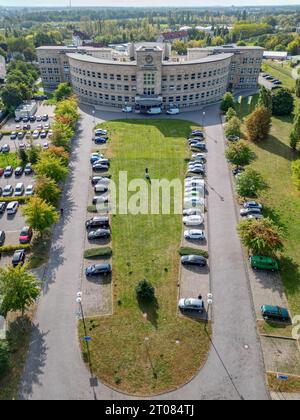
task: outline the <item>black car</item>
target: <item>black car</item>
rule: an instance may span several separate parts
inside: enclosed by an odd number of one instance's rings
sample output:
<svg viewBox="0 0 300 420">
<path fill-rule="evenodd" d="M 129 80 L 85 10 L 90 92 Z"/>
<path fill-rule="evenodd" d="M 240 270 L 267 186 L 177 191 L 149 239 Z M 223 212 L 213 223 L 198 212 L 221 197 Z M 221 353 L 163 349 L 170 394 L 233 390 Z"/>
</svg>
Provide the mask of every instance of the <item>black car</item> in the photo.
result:
<svg viewBox="0 0 300 420">
<path fill-rule="evenodd" d="M 15 117 L 15 122 L 18 123 L 22 121 L 22 118 L 20 117 Z"/>
<path fill-rule="evenodd" d="M 46 122 L 47 120 L 48 122 L 49 116 L 46 114 L 42 116 L 42 121 Z"/>
<path fill-rule="evenodd" d="M 203 267 L 207 266 L 207 260 L 203 256 L 193 255 L 182 256 L 181 261 L 182 265 L 193 265 Z"/>
<path fill-rule="evenodd" d="M 29 121 L 29 117 L 23 117 L 22 121 L 24 122 L 22 123 L 28 123 Z"/>
<path fill-rule="evenodd" d="M 245 171 L 245 168 L 243 167 L 238 167 L 234 169 L 233 168 L 233 172 L 232 170 L 234 176 L 235 176 L 239 175 Z"/>
<path fill-rule="evenodd" d="M 107 164 L 97 163 L 95 164 L 94 164 L 92 168 L 94 172 L 104 172 L 109 170 L 109 166 Z"/>
<path fill-rule="evenodd" d="M 25 251 L 23 250 L 16 250 L 14 254 L 12 259 L 12 263 L 13 267 L 17 267 L 19 265 L 23 265 L 25 261 Z"/>
<path fill-rule="evenodd" d="M 100 229 L 93 231 L 89 232 L 88 237 L 89 240 L 106 239 L 110 238 L 110 236 L 111 234 L 109 229 Z"/>
<path fill-rule="evenodd" d="M 93 265 L 86 268 L 86 275 L 87 277 L 103 275 L 103 276 L 107 276 L 111 274 L 112 270 L 111 265 L 109 264 L 95 264 L 97 265 Z"/>
<path fill-rule="evenodd" d="M 93 176 L 91 180 L 92 185 L 94 186 L 98 184 L 99 183 L 108 183 L 110 182 L 109 178 L 100 176 Z"/>
<path fill-rule="evenodd" d="M 34 116 L 30 116 L 30 122 L 35 122 L 36 121 L 36 117 Z"/>
<path fill-rule="evenodd" d="M 7 204 L 6 202 L 0 202 L 0 214 L 3 214 L 5 212 Z"/>
<path fill-rule="evenodd" d="M 4 231 L 0 231 L 0 246 L 2 246 L 4 244 L 5 240 L 5 233 Z"/>
<path fill-rule="evenodd" d="M 108 228 L 109 226 L 109 217 L 107 216 L 103 216 L 101 217 L 95 217 L 91 219 L 86 221 L 86 227 L 87 229 L 94 228 Z"/>
<path fill-rule="evenodd" d="M 24 171 L 25 170 L 21 167 L 17 167 L 15 170 L 15 176 L 20 177 L 18 176 L 22 176 L 22 175 Z"/>
<path fill-rule="evenodd" d="M 24 173 L 26 174 L 24 175 L 28 175 L 32 174 L 33 170 L 32 168 L 32 164 L 30 163 L 28 163 L 25 167 Z"/>
</svg>

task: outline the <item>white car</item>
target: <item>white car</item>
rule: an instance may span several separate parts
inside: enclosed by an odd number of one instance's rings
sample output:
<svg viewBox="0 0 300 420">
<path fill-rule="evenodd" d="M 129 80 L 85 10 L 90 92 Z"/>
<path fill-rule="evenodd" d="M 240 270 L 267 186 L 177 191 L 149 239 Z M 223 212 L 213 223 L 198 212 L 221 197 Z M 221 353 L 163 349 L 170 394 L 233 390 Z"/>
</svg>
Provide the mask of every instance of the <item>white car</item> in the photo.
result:
<svg viewBox="0 0 300 420">
<path fill-rule="evenodd" d="M 3 197 L 7 197 L 12 196 L 14 192 L 14 187 L 13 189 L 12 185 L 7 185 L 3 188 L 2 195 Z"/>
<path fill-rule="evenodd" d="M 148 115 L 157 115 L 162 113 L 162 111 L 160 107 L 156 107 L 154 108 L 150 108 L 147 112 Z"/>
<path fill-rule="evenodd" d="M 25 196 L 32 196 L 34 193 L 34 189 L 33 185 L 28 185 L 25 191 Z"/>
<path fill-rule="evenodd" d="M 95 132 L 95 136 L 100 136 L 109 134 L 108 133 L 108 131 L 103 129 L 96 129 Z"/>
<path fill-rule="evenodd" d="M 48 143 L 44 143 L 43 146 L 44 151 L 45 150 L 49 149 L 49 144 Z"/>
<path fill-rule="evenodd" d="M 24 185 L 23 183 L 19 183 L 16 185 L 15 192 L 15 196 L 21 196 L 23 195 L 25 190 Z"/>
<path fill-rule="evenodd" d="M 169 115 L 176 115 L 180 113 L 179 109 L 177 108 L 172 108 L 166 111 L 168 112 L 165 112 Z"/>
<path fill-rule="evenodd" d="M 193 159 L 200 158 L 204 158 L 202 159 L 206 160 L 206 155 L 203 153 L 193 153 L 192 156 Z"/>
<path fill-rule="evenodd" d="M 184 238 L 190 240 L 204 240 L 205 238 L 205 234 L 203 230 L 194 229 L 192 230 L 186 230 L 184 233 Z"/>
<path fill-rule="evenodd" d="M 186 197 L 184 200 L 184 206 L 185 208 L 202 207 L 203 205 L 203 200 L 196 197 Z"/>
<path fill-rule="evenodd" d="M 204 213 L 203 212 L 201 209 L 193 208 L 195 209 L 188 208 L 190 209 L 184 209 L 183 212 L 183 216 L 193 216 L 197 215 L 200 216 Z"/>
<path fill-rule="evenodd" d="M 183 222 L 185 225 L 186 226 L 195 226 L 202 225 L 204 221 L 204 219 L 203 215 L 193 215 L 191 216 L 184 216 L 183 218 Z"/>
<path fill-rule="evenodd" d="M 19 207 L 19 203 L 16 201 L 12 202 L 10 202 L 7 206 L 6 211 L 7 209 L 7 214 L 10 215 L 14 215 L 17 211 Z"/>
<path fill-rule="evenodd" d="M 35 130 L 32 135 L 33 140 L 34 139 L 38 139 L 40 134 L 41 133 L 37 130 Z"/>
<path fill-rule="evenodd" d="M 126 106 L 122 108 L 122 112 L 127 113 L 131 113 L 133 112 L 133 108 L 130 106 Z"/>
<path fill-rule="evenodd" d="M 189 185 L 185 186 L 185 192 L 197 191 L 203 193 L 204 189 L 202 185 L 198 184 L 194 185 Z"/>
</svg>

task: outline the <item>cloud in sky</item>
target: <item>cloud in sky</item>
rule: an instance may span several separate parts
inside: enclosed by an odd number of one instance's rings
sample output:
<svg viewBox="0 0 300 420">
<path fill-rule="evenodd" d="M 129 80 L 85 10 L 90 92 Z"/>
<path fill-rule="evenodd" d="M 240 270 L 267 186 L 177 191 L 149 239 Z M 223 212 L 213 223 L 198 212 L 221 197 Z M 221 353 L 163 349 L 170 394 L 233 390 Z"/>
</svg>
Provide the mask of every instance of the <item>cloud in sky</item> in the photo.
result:
<svg viewBox="0 0 300 420">
<path fill-rule="evenodd" d="M 233 5 L 238 6 L 246 6 L 273 5 L 271 6 L 280 5 L 300 5 L 300 0 L 212 0 L 208 2 L 205 0 L 188 0 L 183 4 L 182 0 L 166 0 L 162 2 L 161 0 L 126 0 L 126 2 L 123 0 L 72 0 L 73 7 L 80 6 L 135 6 L 151 6 L 153 7 L 170 6 L 182 7 L 183 5 L 187 7 L 190 6 L 198 7 L 217 6 L 229 6 Z M 43 6 L 40 0 L 28 0 L 25 4 L 24 0 L 0 0 L 0 5 L 7 6 Z M 69 0 L 48 0 L 45 6 L 61 7 L 69 5 Z"/>
</svg>

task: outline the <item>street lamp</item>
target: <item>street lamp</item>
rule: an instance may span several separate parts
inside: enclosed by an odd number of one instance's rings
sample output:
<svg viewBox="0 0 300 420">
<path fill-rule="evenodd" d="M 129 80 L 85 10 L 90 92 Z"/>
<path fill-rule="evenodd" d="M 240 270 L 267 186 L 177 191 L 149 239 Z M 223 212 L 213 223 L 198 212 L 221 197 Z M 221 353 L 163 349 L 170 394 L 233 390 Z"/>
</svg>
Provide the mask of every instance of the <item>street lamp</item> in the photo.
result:
<svg viewBox="0 0 300 420">
<path fill-rule="evenodd" d="M 210 293 L 208 293 L 207 296 L 207 305 L 206 320 L 206 324 L 208 323 L 209 317 L 209 310 L 213 303 L 213 295 Z"/>
<path fill-rule="evenodd" d="M 84 340 L 86 344 L 88 357 L 88 361 L 91 374 L 93 376 L 92 368 L 91 363 L 91 358 L 89 346 L 89 339 L 90 339 L 87 335 L 87 329 L 84 314 L 82 302 L 82 292 L 78 292 L 77 294 L 76 301 L 79 305 L 82 319 L 84 327 L 84 333 L 85 335 Z"/>
<path fill-rule="evenodd" d="M 95 109 L 93 109 L 92 112 L 93 116 L 94 126 L 94 128 L 96 124 L 94 123 L 96 123 L 95 118 Z"/>
<path fill-rule="evenodd" d="M 205 110 L 204 112 L 203 110 L 202 117 L 202 127 L 204 127 L 204 122 L 206 114 Z"/>
</svg>

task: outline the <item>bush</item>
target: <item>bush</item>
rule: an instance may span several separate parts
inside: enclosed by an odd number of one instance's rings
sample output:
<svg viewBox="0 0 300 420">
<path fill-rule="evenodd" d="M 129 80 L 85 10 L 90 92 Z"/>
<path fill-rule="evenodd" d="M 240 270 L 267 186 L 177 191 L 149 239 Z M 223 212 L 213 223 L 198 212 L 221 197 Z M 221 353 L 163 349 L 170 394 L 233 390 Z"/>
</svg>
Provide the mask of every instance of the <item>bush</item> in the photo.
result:
<svg viewBox="0 0 300 420">
<path fill-rule="evenodd" d="M 6 373 L 10 366 L 10 351 L 8 343 L 6 340 L 0 340 L 0 376 Z"/>
<path fill-rule="evenodd" d="M 289 115 L 293 113 L 294 109 L 294 99 L 292 93 L 287 89 L 282 88 L 274 91 L 273 90 L 272 97 L 272 109 L 273 115 L 280 116 Z"/>
<path fill-rule="evenodd" d="M 92 259 L 100 257 L 109 258 L 112 256 L 112 249 L 109 247 L 103 247 L 99 248 L 95 248 L 89 249 L 84 252 L 84 258 L 88 259 Z"/>
<path fill-rule="evenodd" d="M 20 244 L 18 245 L 9 245 L 1 246 L 0 249 L 0 253 L 3 254 L 10 254 L 20 249 L 26 250 L 30 250 L 31 249 L 31 245 L 29 244 Z"/>
<path fill-rule="evenodd" d="M 145 303 L 154 301 L 155 295 L 155 290 L 153 286 L 146 280 L 141 280 L 136 287 L 136 295 L 138 300 Z"/>
<path fill-rule="evenodd" d="M 5 202 L 7 203 L 15 201 L 20 202 L 18 203 L 23 204 L 27 202 L 30 198 L 29 196 L 16 196 L 18 197 L 13 196 L 11 197 L 1 197 L 0 200 L 1 202 Z"/>
<path fill-rule="evenodd" d="M 197 255 L 205 257 L 207 259 L 209 258 L 209 254 L 206 250 L 191 248 L 193 247 L 181 247 L 179 250 L 179 254 L 180 256 L 191 255 Z"/>
</svg>

